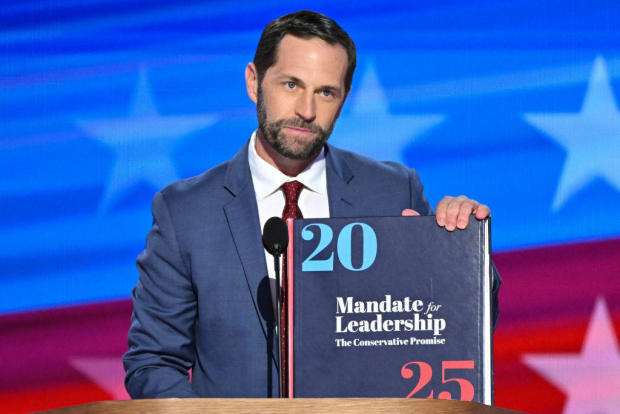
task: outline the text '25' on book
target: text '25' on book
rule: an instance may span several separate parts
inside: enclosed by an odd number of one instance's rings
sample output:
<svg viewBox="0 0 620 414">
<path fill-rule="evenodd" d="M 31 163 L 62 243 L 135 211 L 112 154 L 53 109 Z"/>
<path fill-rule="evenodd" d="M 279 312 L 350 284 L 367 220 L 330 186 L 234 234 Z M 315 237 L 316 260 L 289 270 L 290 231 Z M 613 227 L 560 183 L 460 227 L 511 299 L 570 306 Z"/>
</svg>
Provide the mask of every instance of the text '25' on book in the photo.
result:
<svg viewBox="0 0 620 414">
<path fill-rule="evenodd" d="M 468 400 L 492 405 L 491 263 L 490 254 L 490 221 L 471 219 L 467 229 L 449 232 L 437 225 L 434 217 L 374 217 L 289 220 L 288 274 L 290 394 L 296 397 L 406 397 Z"/>
</svg>

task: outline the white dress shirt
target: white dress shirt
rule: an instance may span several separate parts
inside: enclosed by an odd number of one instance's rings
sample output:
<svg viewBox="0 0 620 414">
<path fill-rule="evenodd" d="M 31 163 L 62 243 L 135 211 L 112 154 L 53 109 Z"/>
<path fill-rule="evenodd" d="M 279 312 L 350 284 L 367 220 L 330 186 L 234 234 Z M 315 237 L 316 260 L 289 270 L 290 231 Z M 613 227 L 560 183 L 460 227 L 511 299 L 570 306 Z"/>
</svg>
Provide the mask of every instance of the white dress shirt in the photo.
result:
<svg viewBox="0 0 620 414">
<path fill-rule="evenodd" d="M 265 222 L 273 216 L 281 217 L 285 203 L 285 198 L 283 192 L 280 188 L 287 181 L 300 181 L 304 186 L 299 196 L 298 204 L 304 218 L 329 218 L 329 209 L 327 189 L 325 153 L 323 149 L 310 165 L 295 177 L 289 177 L 260 157 L 256 151 L 256 130 L 250 140 L 248 155 L 248 160 L 257 202 L 261 229 L 263 229 Z M 275 274 L 272 255 L 265 250 L 266 261 L 270 279 L 272 279 L 272 298 L 275 291 Z"/>
</svg>

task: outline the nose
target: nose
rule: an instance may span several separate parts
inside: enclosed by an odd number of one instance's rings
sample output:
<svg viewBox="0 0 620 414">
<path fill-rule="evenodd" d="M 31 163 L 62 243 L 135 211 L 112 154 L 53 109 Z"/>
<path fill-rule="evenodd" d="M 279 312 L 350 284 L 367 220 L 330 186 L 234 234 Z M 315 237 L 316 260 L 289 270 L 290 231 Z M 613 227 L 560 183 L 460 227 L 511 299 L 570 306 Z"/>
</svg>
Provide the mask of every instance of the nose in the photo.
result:
<svg viewBox="0 0 620 414">
<path fill-rule="evenodd" d="M 310 91 L 304 91 L 306 92 L 300 95 L 297 100 L 295 109 L 296 115 L 308 122 L 312 122 L 316 117 L 316 105 L 314 93 Z"/>
</svg>

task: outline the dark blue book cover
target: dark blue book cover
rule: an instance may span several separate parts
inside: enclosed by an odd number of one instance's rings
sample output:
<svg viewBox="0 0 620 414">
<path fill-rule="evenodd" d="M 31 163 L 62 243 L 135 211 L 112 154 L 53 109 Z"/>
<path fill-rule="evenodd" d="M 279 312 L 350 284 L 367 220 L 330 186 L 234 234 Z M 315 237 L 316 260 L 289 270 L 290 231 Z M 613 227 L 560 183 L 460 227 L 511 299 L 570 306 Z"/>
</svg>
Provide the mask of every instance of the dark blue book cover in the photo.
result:
<svg viewBox="0 0 620 414">
<path fill-rule="evenodd" d="M 490 227 L 489 220 L 479 221 L 472 218 L 467 229 L 449 232 L 437 225 L 434 217 L 362 218 L 301 219 L 288 222 L 291 242 L 288 249 L 289 288 L 289 359 L 291 363 L 289 389 L 294 397 L 406 397 L 471 400 L 492 405 L 492 360 Z"/>
</svg>

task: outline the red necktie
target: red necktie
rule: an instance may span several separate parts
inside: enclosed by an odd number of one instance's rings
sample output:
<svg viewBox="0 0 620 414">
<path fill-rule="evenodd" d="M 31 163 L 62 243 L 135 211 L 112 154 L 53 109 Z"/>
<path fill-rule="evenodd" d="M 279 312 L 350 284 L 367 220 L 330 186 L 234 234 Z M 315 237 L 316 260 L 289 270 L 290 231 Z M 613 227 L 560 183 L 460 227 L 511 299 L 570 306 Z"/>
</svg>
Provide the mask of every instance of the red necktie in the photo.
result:
<svg viewBox="0 0 620 414">
<path fill-rule="evenodd" d="M 283 397 L 288 397 L 288 356 L 287 352 L 288 348 L 288 332 L 287 328 L 288 318 L 287 294 L 288 288 L 287 284 L 286 253 L 283 258 L 282 275 L 282 288 L 281 292 L 282 304 L 280 317 L 282 330 L 281 334 L 282 352 L 282 359 Z M 303 188 L 303 184 L 297 181 L 283 183 L 282 188 L 285 198 L 285 205 L 282 214 L 282 220 L 291 219 L 304 218 L 298 205 L 299 196 Z"/>
</svg>

